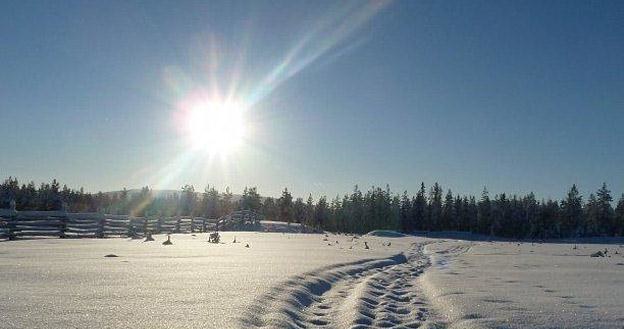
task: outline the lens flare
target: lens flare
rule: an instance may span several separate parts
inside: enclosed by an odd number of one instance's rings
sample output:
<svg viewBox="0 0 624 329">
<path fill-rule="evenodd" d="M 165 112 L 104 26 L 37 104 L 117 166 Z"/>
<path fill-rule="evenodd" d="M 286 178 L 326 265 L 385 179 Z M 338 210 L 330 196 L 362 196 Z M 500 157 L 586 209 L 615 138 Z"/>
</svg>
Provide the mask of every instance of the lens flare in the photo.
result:
<svg viewBox="0 0 624 329">
<path fill-rule="evenodd" d="M 247 62 L 249 51 L 254 45 L 253 17 L 247 20 L 249 26 L 243 29 L 243 35 L 238 42 L 222 42 L 216 34 L 209 34 L 209 41 L 199 41 L 197 61 L 187 67 L 175 65 L 165 67 L 163 71 L 164 81 L 171 95 L 162 100 L 173 107 L 171 124 L 178 138 L 171 140 L 175 145 L 176 152 L 149 181 L 156 181 L 155 188 L 170 188 L 172 183 L 187 175 L 199 178 L 199 182 L 217 178 L 228 181 L 244 158 L 250 158 L 250 152 L 257 152 L 252 156 L 259 159 L 278 156 L 284 151 L 272 145 L 263 133 L 263 126 L 273 116 L 259 115 L 257 110 L 267 105 L 261 102 L 282 85 L 313 64 L 326 65 L 363 44 L 368 38 L 353 38 L 370 20 L 390 4 L 392 0 L 348 0 L 336 2 L 322 16 L 309 18 L 308 22 L 281 51 L 267 58 L 252 58 L 253 66 Z M 227 48 L 227 44 L 233 44 L 232 49 Z"/>
<path fill-rule="evenodd" d="M 211 154 L 227 154 L 233 152 L 241 145 L 244 138 L 246 127 L 244 119 L 245 106 L 237 102 L 226 102 L 212 101 L 210 102 L 203 102 L 196 104 L 188 111 L 186 119 L 186 133 L 191 146 L 196 150 L 201 150 Z"/>
</svg>

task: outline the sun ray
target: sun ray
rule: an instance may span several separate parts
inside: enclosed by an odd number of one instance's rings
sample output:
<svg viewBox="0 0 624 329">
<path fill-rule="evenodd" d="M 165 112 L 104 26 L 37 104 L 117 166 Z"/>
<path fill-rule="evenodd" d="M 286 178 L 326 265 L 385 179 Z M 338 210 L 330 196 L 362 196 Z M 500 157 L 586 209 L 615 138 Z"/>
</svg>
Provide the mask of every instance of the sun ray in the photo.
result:
<svg viewBox="0 0 624 329">
<path fill-rule="evenodd" d="M 265 145 L 250 136 L 250 126 L 245 117 L 257 104 L 281 85 L 320 59 L 323 66 L 367 41 L 361 37 L 347 42 L 362 26 L 389 4 L 390 0 L 364 2 L 352 1 L 336 3 L 327 16 L 317 18 L 314 24 L 305 29 L 306 33 L 298 37 L 277 62 L 254 82 L 245 70 L 252 24 L 248 23 L 235 51 L 227 52 L 214 34 L 209 35 L 201 59 L 200 71 L 204 71 L 204 78 L 186 74 L 176 66 L 164 69 L 164 80 L 176 99 L 172 101 L 176 108 L 173 120 L 177 133 L 186 143 L 182 151 L 171 159 L 154 178 L 158 188 L 168 188 L 184 174 L 190 171 L 200 174 L 202 181 L 209 178 L 211 169 L 217 164 L 220 175 L 230 176 L 236 161 L 228 161 L 236 155 L 236 150 L 249 149 L 275 157 L 277 153 L 271 145 Z"/>
</svg>

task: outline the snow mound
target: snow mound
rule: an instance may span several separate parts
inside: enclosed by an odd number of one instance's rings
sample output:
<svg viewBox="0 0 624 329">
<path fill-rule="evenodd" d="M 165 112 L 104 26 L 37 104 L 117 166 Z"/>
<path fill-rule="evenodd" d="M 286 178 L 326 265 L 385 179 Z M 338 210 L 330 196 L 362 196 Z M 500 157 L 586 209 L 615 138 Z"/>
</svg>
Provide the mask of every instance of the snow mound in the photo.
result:
<svg viewBox="0 0 624 329">
<path fill-rule="evenodd" d="M 405 237 L 406 235 L 402 233 L 396 231 L 390 230 L 375 230 L 368 233 L 366 234 L 369 236 L 373 236 L 391 238 Z"/>
</svg>

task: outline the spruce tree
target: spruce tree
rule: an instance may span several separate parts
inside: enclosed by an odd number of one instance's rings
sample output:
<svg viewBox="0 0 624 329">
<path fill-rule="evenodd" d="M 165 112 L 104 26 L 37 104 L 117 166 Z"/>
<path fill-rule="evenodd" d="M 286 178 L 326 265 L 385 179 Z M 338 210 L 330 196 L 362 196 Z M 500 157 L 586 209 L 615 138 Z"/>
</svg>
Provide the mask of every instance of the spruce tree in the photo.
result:
<svg viewBox="0 0 624 329">
<path fill-rule="evenodd" d="M 280 220 L 286 222 L 291 223 L 293 214 L 292 203 L 292 196 L 286 187 L 284 189 L 281 196 L 278 201 L 279 212 L 279 216 Z"/>
<path fill-rule="evenodd" d="M 491 224 L 489 230 L 489 234 L 502 236 L 504 232 L 504 228 L 506 228 L 508 223 L 507 219 L 508 205 L 508 201 L 504 192 L 501 194 L 496 196 L 494 202 L 492 209 L 491 216 Z"/>
<path fill-rule="evenodd" d="M 182 204 L 181 205 L 181 210 L 179 215 L 188 216 L 195 215 L 192 213 L 195 207 L 196 202 L 196 198 L 195 191 L 193 185 L 188 185 L 183 186 L 181 190 L 182 190 L 182 196 L 180 200 Z"/>
<path fill-rule="evenodd" d="M 11 201 L 15 201 L 18 210 L 22 210 L 21 204 L 17 203 L 18 199 L 17 198 L 19 191 L 19 183 L 17 179 L 10 176 L 0 185 L 0 208 L 4 208 L 6 209 L 10 208 Z"/>
<path fill-rule="evenodd" d="M 541 223 L 540 228 L 539 237 L 543 239 L 551 237 L 555 237 L 556 238 L 560 237 L 559 222 L 560 224 L 560 212 L 559 203 L 553 200 L 549 200 L 546 202 L 542 202 L 541 210 L 539 215 L 540 217 L 539 222 Z"/>
<path fill-rule="evenodd" d="M 473 195 L 469 197 L 468 206 L 468 215 L 469 217 L 467 221 L 469 223 L 469 227 L 468 230 L 473 233 L 477 233 L 478 231 L 478 209 L 479 209 L 477 205 L 476 199 Z"/>
<path fill-rule="evenodd" d="M 321 196 L 315 207 L 314 216 L 314 225 L 315 227 L 324 229 L 329 215 L 329 209 L 326 196 Z"/>
<path fill-rule="evenodd" d="M 305 214 L 305 205 L 302 198 L 297 198 L 293 204 L 293 218 L 295 222 L 300 223 L 303 221 Z"/>
<path fill-rule="evenodd" d="M 595 195 L 592 192 L 589 196 L 588 201 L 586 205 L 584 210 L 585 216 L 584 230 L 588 236 L 592 236 L 596 235 L 600 233 L 599 218 L 600 209 L 598 201 Z"/>
<path fill-rule="evenodd" d="M 365 216 L 365 212 L 364 197 L 362 193 L 359 189 L 358 185 L 354 185 L 354 189 L 349 198 L 349 204 L 348 213 L 351 219 L 352 224 L 351 224 L 356 232 L 361 232 L 365 230 L 366 220 Z"/>
<path fill-rule="evenodd" d="M 229 187 L 226 187 L 225 192 L 221 195 L 220 202 L 220 206 L 219 208 L 220 212 L 219 217 L 230 214 L 234 209 L 234 206 L 232 201 L 233 197 L 233 195 Z"/>
<path fill-rule="evenodd" d="M 400 216 L 401 230 L 404 232 L 410 232 L 414 229 L 412 225 L 411 216 L 412 210 L 411 212 L 412 205 L 407 191 L 404 192 L 401 198 L 400 205 Z"/>
<path fill-rule="evenodd" d="M 452 225 L 453 227 L 450 229 L 457 231 L 467 231 L 469 226 L 467 222 L 468 218 L 467 209 L 467 204 L 468 202 L 466 198 L 463 198 L 457 195 L 454 202 L 454 207 Z"/>
<path fill-rule="evenodd" d="M 400 215 L 401 201 L 399 195 L 394 195 L 390 198 L 389 203 L 390 207 L 389 208 L 389 217 L 387 217 L 382 226 L 382 228 L 393 230 L 400 230 Z M 409 208 L 407 213 L 409 217 Z M 389 187 L 388 192 L 389 194 Z"/>
<path fill-rule="evenodd" d="M 478 204 L 478 214 L 477 216 L 478 232 L 482 234 L 490 234 L 491 217 L 491 213 L 492 209 L 488 191 L 486 187 L 484 187 L 481 198 Z"/>
<path fill-rule="evenodd" d="M 561 219 L 562 225 L 561 230 L 564 235 L 570 237 L 577 237 L 581 235 L 582 231 L 583 210 L 582 207 L 582 198 L 579 193 L 575 184 L 573 184 L 565 199 L 561 203 Z"/>
<path fill-rule="evenodd" d="M 205 188 L 202 201 L 203 205 L 203 214 L 208 218 L 214 219 L 219 217 L 219 202 L 220 196 L 219 198 L 219 193 L 213 186 L 211 187 L 209 186 Z"/>
<path fill-rule="evenodd" d="M 539 224 L 539 204 L 536 199 L 534 193 L 531 192 L 523 198 L 524 207 L 526 216 L 525 225 L 527 226 L 525 232 L 525 236 L 531 238 L 537 238 L 540 231 Z"/>
<path fill-rule="evenodd" d="M 454 208 L 454 199 L 451 190 L 449 189 L 444 199 L 442 208 L 441 217 L 440 230 L 451 230 L 454 214 L 453 216 Z"/>
<path fill-rule="evenodd" d="M 257 187 L 250 187 L 252 188 L 245 187 L 242 197 L 241 202 L 241 209 L 247 210 L 251 210 L 257 212 L 261 210 L 262 204 L 260 195 L 257 191 Z"/>
<path fill-rule="evenodd" d="M 428 229 L 436 231 L 440 229 L 440 225 L 442 214 L 442 189 L 438 183 L 436 182 L 430 191 L 428 212 L 429 218 L 429 223 L 430 227 Z"/>
<path fill-rule="evenodd" d="M 309 194 L 309 196 L 306 202 L 305 207 L 304 223 L 308 226 L 314 227 L 314 218 L 315 220 L 314 213 L 314 202 L 311 194 Z"/>
<path fill-rule="evenodd" d="M 278 216 L 278 212 L 277 207 L 275 203 L 275 200 L 271 197 L 266 197 L 262 205 L 262 212 L 264 216 L 267 220 L 277 220 Z"/>
<path fill-rule="evenodd" d="M 615 211 L 615 225 L 616 229 L 615 231 L 618 236 L 623 236 L 624 234 L 624 193 L 623 193 L 618 202 Z"/>
<path fill-rule="evenodd" d="M 611 203 L 614 200 L 610 194 L 610 190 L 608 190 L 605 182 L 602 186 L 596 193 L 598 205 L 598 225 L 600 229 L 600 234 L 607 234 L 612 235 L 613 233 L 614 214 L 613 209 Z"/>
<path fill-rule="evenodd" d="M 426 192 L 424 182 L 422 182 L 420 189 L 417 194 L 413 201 L 412 213 L 412 217 L 414 222 L 414 229 L 419 230 L 425 230 L 429 229 L 427 217 L 427 207 Z"/>
</svg>

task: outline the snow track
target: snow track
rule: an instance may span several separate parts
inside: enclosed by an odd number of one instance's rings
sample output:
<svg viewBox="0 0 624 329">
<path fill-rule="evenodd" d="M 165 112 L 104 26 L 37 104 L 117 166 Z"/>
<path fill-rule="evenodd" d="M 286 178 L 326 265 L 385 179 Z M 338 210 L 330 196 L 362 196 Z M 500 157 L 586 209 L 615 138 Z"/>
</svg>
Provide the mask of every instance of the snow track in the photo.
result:
<svg viewBox="0 0 624 329">
<path fill-rule="evenodd" d="M 423 244 L 414 244 L 407 252 L 385 259 L 367 260 L 330 266 L 295 277 L 275 287 L 268 293 L 255 300 L 251 307 L 241 318 L 241 327 L 270 328 L 421 328 L 437 326 L 430 319 L 429 309 L 420 290 L 418 278 L 430 262 L 423 252 Z"/>
</svg>

